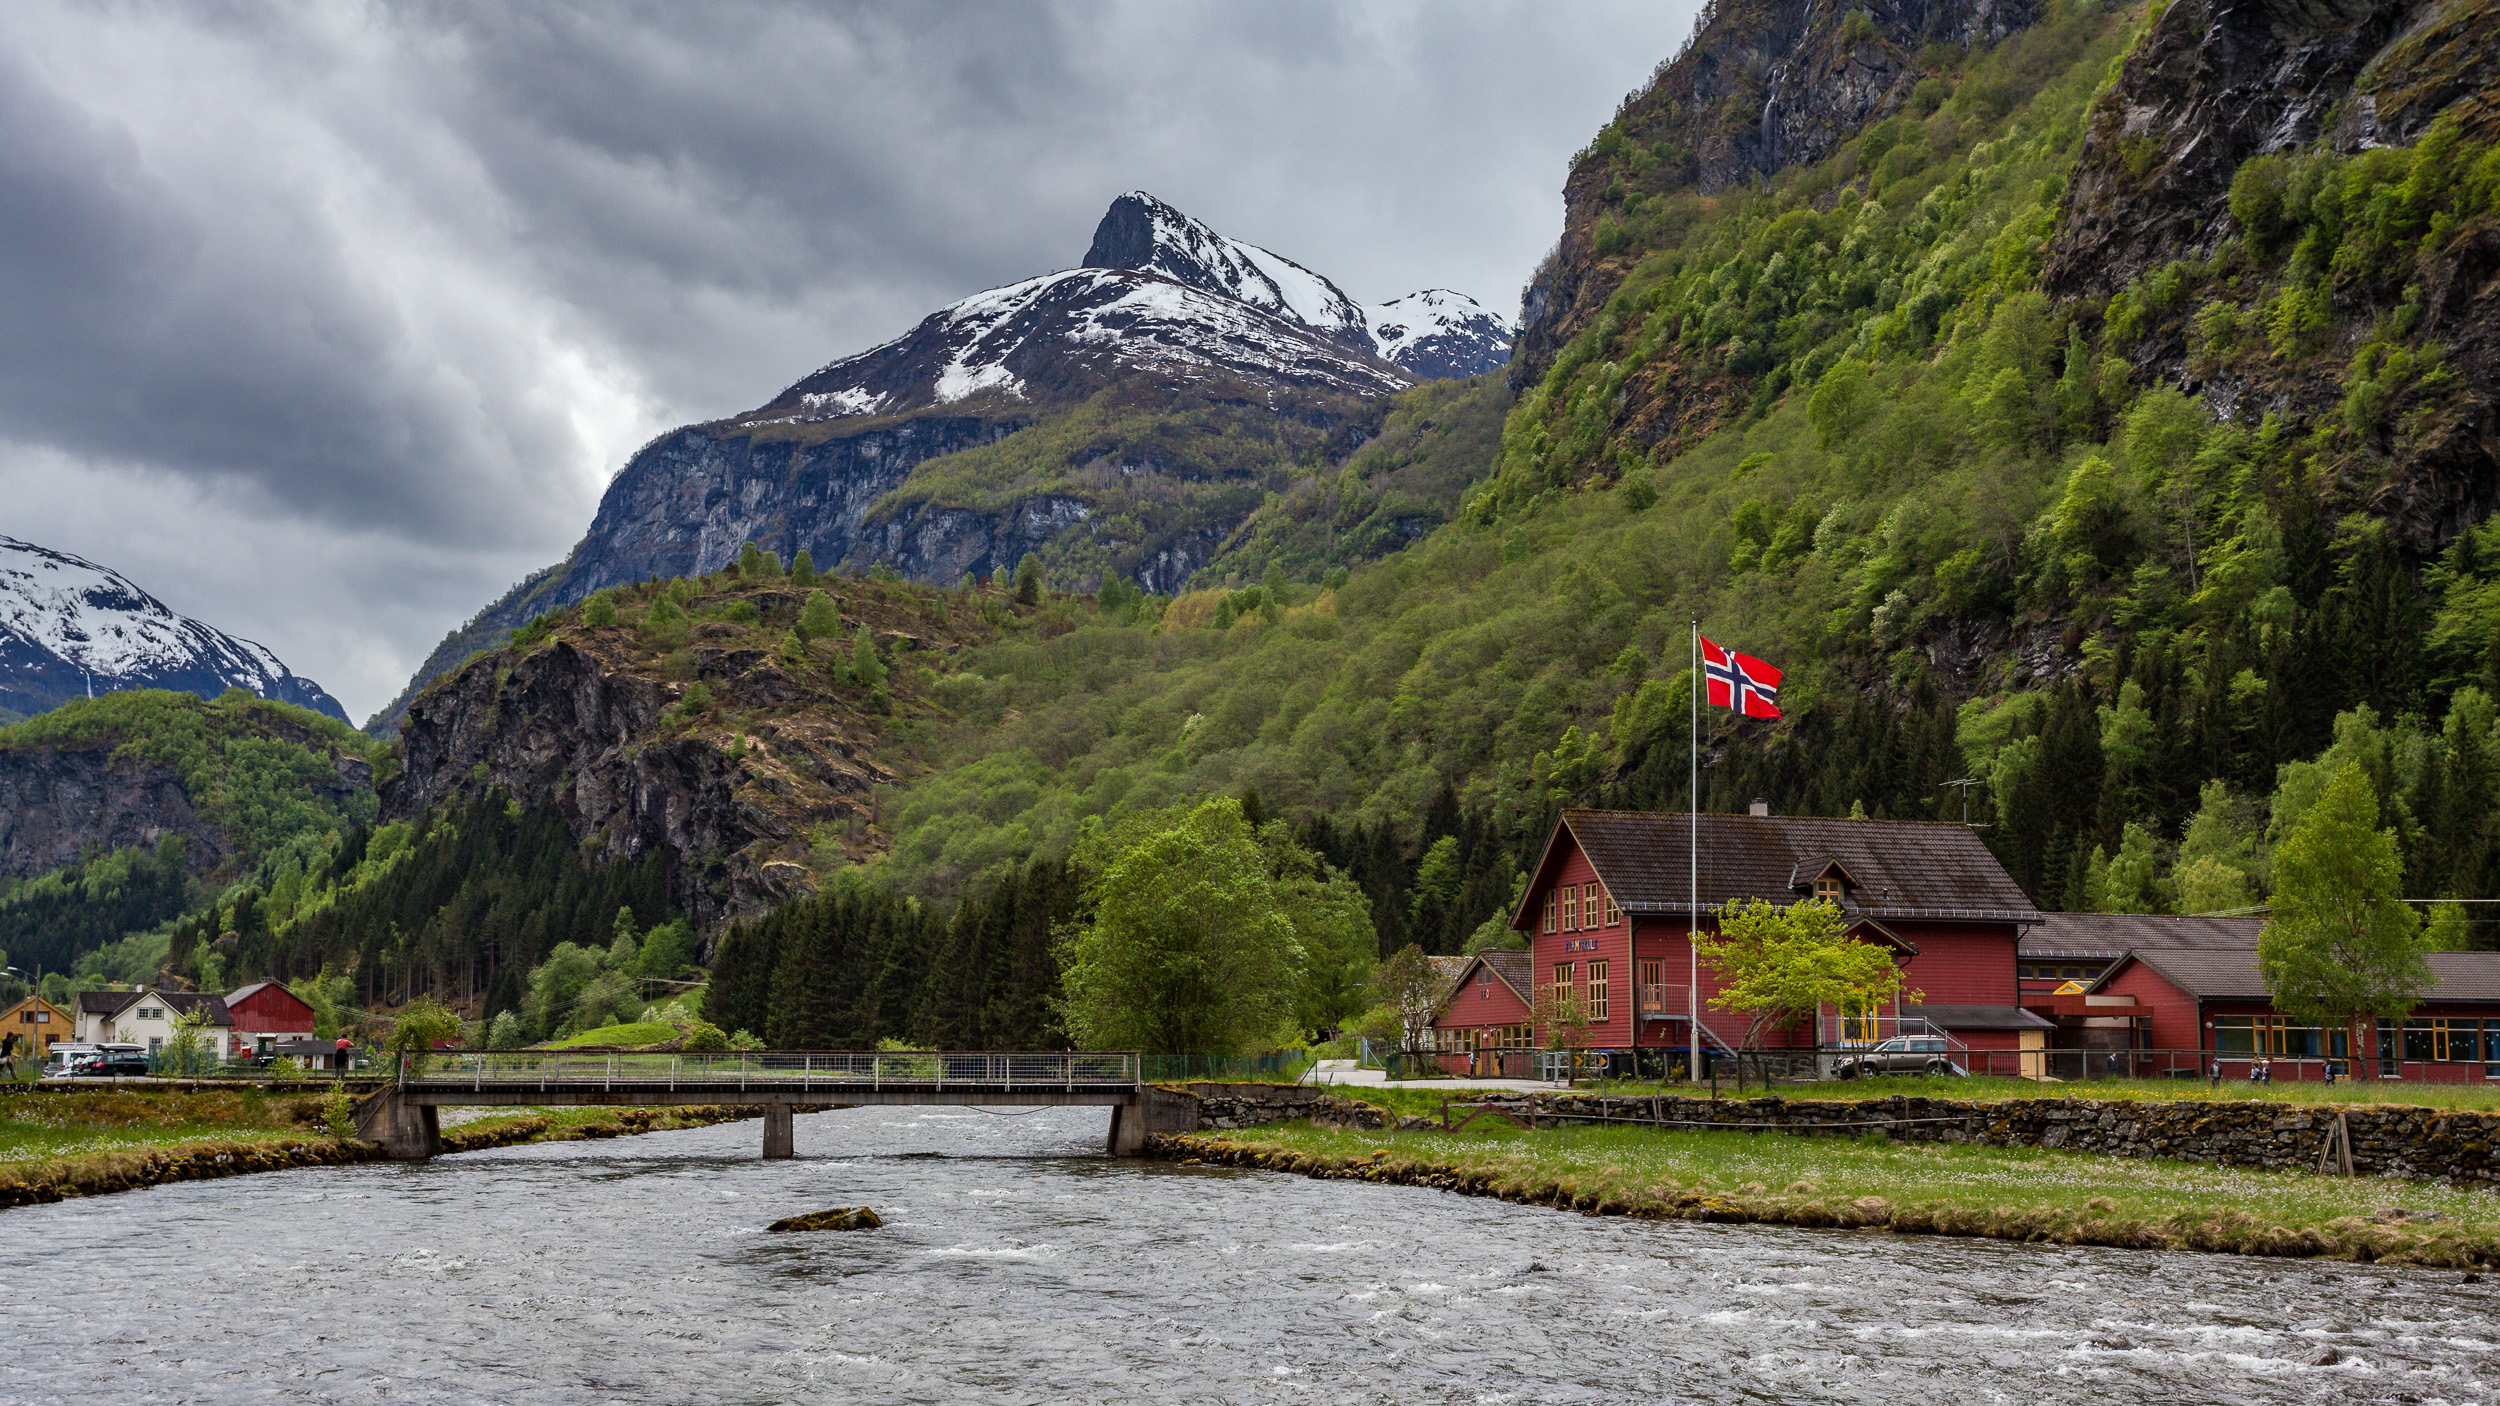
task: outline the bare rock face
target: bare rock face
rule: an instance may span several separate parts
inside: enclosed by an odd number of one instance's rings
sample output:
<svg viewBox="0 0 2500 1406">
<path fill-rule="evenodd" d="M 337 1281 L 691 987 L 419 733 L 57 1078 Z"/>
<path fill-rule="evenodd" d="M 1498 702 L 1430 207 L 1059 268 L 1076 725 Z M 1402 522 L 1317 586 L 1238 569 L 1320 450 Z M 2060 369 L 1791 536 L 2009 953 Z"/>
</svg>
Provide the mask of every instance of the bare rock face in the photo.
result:
<svg viewBox="0 0 2500 1406">
<path fill-rule="evenodd" d="M 2067 196 L 2059 233 L 2044 252 L 2044 288 L 2059 296 L 2111 293 L 2150 268 L 2209 251 L 2228 231 L 2227 194 L 2238 165 L 2252 156 L 2307 147 L 2322 140 L 2343 149 L 2410 144 L 2451 102 L 2490 89 L 2500 77 L 2500 45 L 2469 32 L 2480 7 L 2439 0 L 2178 0 L 2127 58 L 2119 80 L 2096 106 Z"/>
<path fill-rule="evenodd" d="M 1565 187 L 1565 228 L 1559 244 L 1532 277 L 1523 295 L 1521 328 L 1508 375 L 1515 390 L 1542 378 L 1563 346 L 1600 312 L 1630 268 L 1597 252 L 1595 236 L 1600 220 L 1646 192 L 1693 189 L 1709 194 L 1827 156 L 1861 127 L 1903 109 L 1913 94 L 1919 53 L 1932 42 L 1964 46 L 1994 42 L 2030 25 L 2038 11 L 2037 0 L 1880 0 L 1861 6 L 1837 6 L 1810 0 L 1738 0 L 1714 5 L 1687 47 L 1624 105 L 1615 121 L 1574 167 Z"/>
<path fill-rule="evenodd" d="M 638 859 L 658 849 L 672 854 L 672 897 L 707 926 L 731 912 L 752 910 L 795 895 L 799 887 L 765 872 L 772 850 L 801 837 L 786 818 L 747 794 L 748 769 L 705 734 L 669 732 L 658 725 L 674 690 L 656 681 L 610 670 L 574 645 L 562 642 L 514 661 L 480 660 L 414 702 L 402 727 L 404 770 L 382 789 L 383 816 L 403 820 L 483 786 L 500 786 L 525 805 L 559 804 L 589 858 L 601 864 Z"/>
<path fill-rule="evenodd" d="M 34 748 L 0 751 L 0 879 L 29 879 L 78 861 L 84 855 L 135 846 L 153 846 L 169 833 L 185 836 L 193 872 L 213 872 L 228 854 L 228 840 L 197 813 L 178 776 L 168 769 L 113 759 L 111 747 L 82 750 Z"/>
</svg>

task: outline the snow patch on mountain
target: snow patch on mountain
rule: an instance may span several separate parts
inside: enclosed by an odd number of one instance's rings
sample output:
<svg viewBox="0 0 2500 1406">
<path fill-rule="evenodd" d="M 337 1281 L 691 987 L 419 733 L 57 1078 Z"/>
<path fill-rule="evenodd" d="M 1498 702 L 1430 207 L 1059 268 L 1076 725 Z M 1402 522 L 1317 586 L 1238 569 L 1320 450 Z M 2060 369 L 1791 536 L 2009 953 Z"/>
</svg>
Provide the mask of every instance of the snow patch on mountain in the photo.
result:
<svg viewBox="0 0 2500 1406">
<path fill-rule="evenodd" d="M 1429 376 L 1471 376 L 1506 365 L 1516 329 L 1515 322 L 1492 312 L 1465 294 L 1435 287 L 1367 308 L 1371 334 L 1382 358 Z M 1468 369 L 1433 370 L 1420 363 L 1444 363 Z"/>
<path fill-rule="evenodd" d="M 1140 269 L 1161 273 L 1187 285 L 1226 296 L 1312 329 L 1324 336 L 1369 350 L 1368 328 L 1363 309 L 1330 280 L 1289 259 L 1261 247 L 1234 240 L 1141 190 L 1121 195 L 1106 212 L 1083 261 L 1087 267 Z"/>
<path fill-rule="evenodd" d="M 294 675 L 268 648 L 179 615 L 121 575 L 84 559 L 0 535 L 0 706 L 22 714 L 40 711 L 81 693 L 145 687 L 177 688 L 214 697 L 230 686 L 314 708 L 344 720 L 344 711 L 318 685 Z"/>
</svg>

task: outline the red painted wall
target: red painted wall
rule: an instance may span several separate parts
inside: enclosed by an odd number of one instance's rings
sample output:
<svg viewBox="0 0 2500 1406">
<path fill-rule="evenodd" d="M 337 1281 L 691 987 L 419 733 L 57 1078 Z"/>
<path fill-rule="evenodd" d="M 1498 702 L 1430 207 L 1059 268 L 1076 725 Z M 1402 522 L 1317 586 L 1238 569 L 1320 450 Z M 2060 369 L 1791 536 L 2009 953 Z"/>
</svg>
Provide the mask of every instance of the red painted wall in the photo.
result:
<svg viewBox="0 0 2500 1406">
<path fill-rule="evenodd" d="M 1599 960 L 1608 963 L 1608 1019 L 1590 1024 L 1587 1038 L 1592 1048 L 1631 1048 L 1637 1014 L 1638 985 L 1629 918 L 1604 926 L 1602 900 L 1598 924 L 1583 921 L 1569 931 L 1543 932 L 1542 914 L 1545 897 L 1566 883 L 1578 890 L 1597 877 L 1590 863 L 1567 836 L 1553 885 L 1535 895 L 1531 908 L 1532 980 L 1539 989 L 1551 989 L 1555 964 L 1567 961 L 1575 963 L 1574 990 L 1586 996 L 1588 963 Z"/>
<path fill-rule="evenodd" d="M 2017 928 L 2011 924 L 1917 924 L 1886 922 L 1886 926 L 1919 950 L 1904 966 L 1908 987 L 1922 992 L 1925 1004 L 2014 1006 L 2020 1002 L 2016 972 Z"/>
<path fill-rule="evenodd" d="M 1486 968 L 1478 966 L 1454 994 L 1435 1023 L 1436 1028 L 1450 1029 L 1521 1025 L 1530 1022 L 1530 1008 L 1510 986 Z"/>
<path fill-rule="evenodd" d="M 2198 1050 L 2210 1046 L 2202 1027 L 2199 1003 L 2142 962 L 2132 962 L 2096 994 L 2135 996 L 2138 1008 L 2131 1012 L 2123 1008 L 2112 1009 L 2112 1015 L 2150 1016 L 2145 1035 L 2149 1048 L 2168 1050 Z"/>
<path fill-rule="evenodd" d="M 308 1004 L 281 986 L 272 983 L 264 986 L 242 1002 L 240 1006 L 229 1005 L 236 1033 L 309 1035 L 315 1030 L 315 1012 Z"/>
</svg>

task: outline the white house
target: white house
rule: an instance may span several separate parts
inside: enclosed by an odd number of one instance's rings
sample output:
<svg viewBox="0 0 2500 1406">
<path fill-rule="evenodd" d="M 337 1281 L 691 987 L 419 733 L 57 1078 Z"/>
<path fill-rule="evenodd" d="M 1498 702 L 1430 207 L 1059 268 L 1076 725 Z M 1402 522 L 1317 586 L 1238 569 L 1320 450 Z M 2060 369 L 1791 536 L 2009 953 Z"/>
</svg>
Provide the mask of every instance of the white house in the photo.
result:
<svg viewBox="0 0 2500 1406">
<path fill-rule="evenodd" d="M 125 991 L 92 991 L 79 994 L 76 1022 L 77 1039 L 86 1043 L 112 1042 L 144 1045 L 151 1055 L 157 1053 L 174 1035 L 174 1018 L 204 1006 L 210 1055 L 221 1059 L 234 1052 L 233 1021 L 222 998 L 212 994 L 169 992 L 143 987 Z"/>
</svg>

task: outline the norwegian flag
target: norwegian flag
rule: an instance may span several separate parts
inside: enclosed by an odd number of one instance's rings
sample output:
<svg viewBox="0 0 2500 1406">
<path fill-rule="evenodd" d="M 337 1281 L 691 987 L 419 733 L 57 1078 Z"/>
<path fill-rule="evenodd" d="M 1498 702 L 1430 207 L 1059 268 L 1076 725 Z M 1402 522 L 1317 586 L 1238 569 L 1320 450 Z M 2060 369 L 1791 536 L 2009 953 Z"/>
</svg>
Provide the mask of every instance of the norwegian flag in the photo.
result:
<svg viewBox="0 0 2500 1406">
<path fill-rule="evenodd" d="M 1714 707 L 1729 708 L 1747 717 L 1778 718 L 1782 716 L 1777 703 L 1777 691 L 1783 672 L 1756 658 L 1722 648 L 1705 638 L 1700 640 L 1708 703 Z"/>
</svg>

